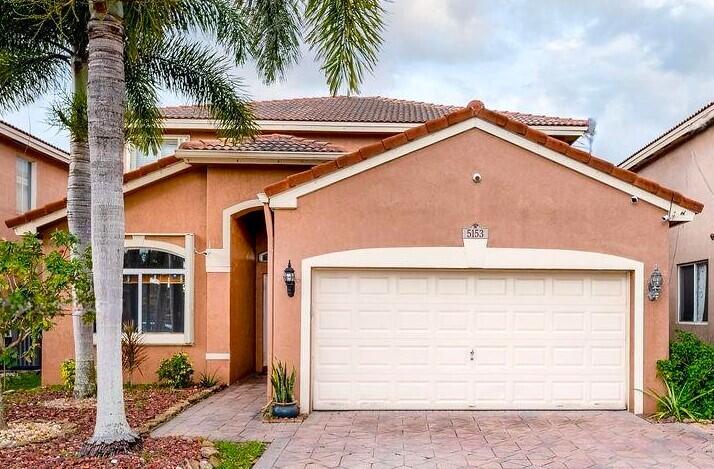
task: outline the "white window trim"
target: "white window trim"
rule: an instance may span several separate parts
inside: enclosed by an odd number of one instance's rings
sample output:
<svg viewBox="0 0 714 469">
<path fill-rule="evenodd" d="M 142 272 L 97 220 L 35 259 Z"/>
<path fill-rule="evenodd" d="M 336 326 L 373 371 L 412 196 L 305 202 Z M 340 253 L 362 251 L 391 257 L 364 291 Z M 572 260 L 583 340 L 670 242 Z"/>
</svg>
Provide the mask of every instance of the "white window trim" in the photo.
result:
<svg viewBox="0 0 714 469">
<path fill-rule="evenodd" d="M 696 282 L 697 272 L 696 265 L 701 264 L 706 264 L 707 268 L 706 298 L 707 308 L 707 318 L 708 316 L 709 274 L 709 264 L 707 259 L 679 264 L 677 266 L 677 324 L 696 326 L 704 325 L 708 325 L 708 320 L 700 322 L 692 321 L 681 321 L 681 277 L 680 273 L 682 267 L 690 266 L 694 266 L 694 284 L 696 287 Z"/>
<path fill-rule="evenodd" d="M 130 172 L 139 168 L 131 168 L 131 144 L 127 143 L 124 150 L 124 172 Z M 186 141 L 190 140 L 190 135 L 186 134 L 166 134 L 161 136 L 161 140 L 174 139 L 178 139 L 178 146 L 179 146 Z"/>
<path fill-rule="evenodd" d="M 30 194 L 29 207 L 26 211 L 20 211 L 16 209 L 17 213 L 24 213 L 31 210 L 37 208 L 37 171 L 38 167 L 37 162 L 19 155 L 16 155 L 16 161 L 21 160 L 27 162 L 29 165 L 30 178 L 29 183 Z M 17 179 L 17 162 L 15 170 Z M 17 187 L 15 183 L 16 191 Z"/>
<path fill-rule="evenodd" d="M 300 408 L 303 413 L 311 412 L 311 378 L 312 354 L 311 329 L 312 289 L 311 282 L 313 269 L 320 268 L 413 268 L 436 269 L 496 269 L 519 270 L 602 270 L 627 272 L 634 281 L 633 303 L 634 323 L 627 314 L 627 369 L 632 371 L 633 379 L 627 374 L 628 397 L 634 388 L 633 400 L 628 399 L 628 410 L 642 415 L 644 407 L 644 346 L 644 266 L 642 262 L 622 257 L 592 252 L 549 249 L 488 248 L 480 243 L 465 243 L 465 247 L 426 247 L 361 249 L 331 253 L 303 259 L 301 263 L 301 274 L 300 385 Z"/>
<path fill-rule="evenodd" d="M 156 249 L 174 254 L 184 258 L 184 269 L 165 269 L 166 273 L 179 272 L 184 273 L 185 290 L 184 295 L 184 333 L 142 333 L 145 345 L 192 345 L 194 341 L 194 335 L 195 323 L 194 319 L 195 277 L 195 234 L 167 234 L 157 233 L 155 234 L 127 234 L 124 244 L 125 249 L 140 248 Z M 179 236 L 184 237 L 184 246 L 157 240 L 146 239 L 146 236 L 167 237 L 174 237 Z M 139 271 L 148 269 L 124 269 L 123 272 Z"/>
</svg>

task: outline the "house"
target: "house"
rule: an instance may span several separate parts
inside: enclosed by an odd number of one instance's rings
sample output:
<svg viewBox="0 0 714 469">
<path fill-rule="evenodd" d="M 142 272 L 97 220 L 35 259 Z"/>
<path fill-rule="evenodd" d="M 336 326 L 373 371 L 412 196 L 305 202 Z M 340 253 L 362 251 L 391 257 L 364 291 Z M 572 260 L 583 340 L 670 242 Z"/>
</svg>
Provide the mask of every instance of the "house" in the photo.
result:
<svg viewBox="0 0 714 469">
<path fill-rule="evenodd" d="M 714 163 L 711 158 L 714 153 L 714 102 L 708 104 L 675 125 L 624 160 L 619 166 L 649 178 L 657 180 L 678 191 L 686 190 L 687 194 L 707 204 L 714 203 Z M 714 214 L 705 211 L 694 222 L 680 225 L 670 230 L 670 255 L 668 261 L 671 272 L 668 280 L 669 290 L 670 336 L 677 330 L 689 331 L 710 342 L 714 342 L 714 323 L 710 323 L 708 312 L 708 299 L 713 291 L 708 272 L 708 268 L 714 254 Z"/>
<path fill-rule="evenodd" d="M 189 352 L 198 372 L 214 372 L 227 383 L 265 367 L 273 358 L 286 361 L 297 369 L 301 410 L 340 409 L 626 409 L 639 413 L 652 407 L 637 390 L 657 386 L 654 363 L 667 355 L 667 288 L 652 302 L 646 296 L 651 273 L 661 270 L 668 279 L 669 228 L 693 220 L 703 204 L 568 145 L 586 129 L 586 121 L 493 112 L 476 100 L 462 109 L 378 98 L 339 98 L 267 102 L 264 113 L 257 112 L 263 135 L 237 144 L 215 140 L 213 126 L 200 108 L 172 108 L 165 110 L 166 135 L 183 139 L 174 153 L 125 173 L 126 243 L 124 282 L 125 318 L 139 321 L 150 350 L 143 377 L 151 381 L 159 360 L 181 349 Z M 72 354 L 71 323 L 62 319 L 44 338 L 43 382 L 57 382 L 59 362 Z M 19 232 L 48 232 L 64 225 L 64 207 L 60 201 L 5 222 Z"/>
<path fill-rule="evenodd" d="M 28 133 L 5 122 L 0 120 L 0 215 L 2 219 L 13 218 L 18 215 L 61 198 L 66 194 L 69 163 L 69 157 L 66 152 Z M 0 228 L 0 239 L 17 239 L 14 231 L 3 224 Z"/>
</svg>

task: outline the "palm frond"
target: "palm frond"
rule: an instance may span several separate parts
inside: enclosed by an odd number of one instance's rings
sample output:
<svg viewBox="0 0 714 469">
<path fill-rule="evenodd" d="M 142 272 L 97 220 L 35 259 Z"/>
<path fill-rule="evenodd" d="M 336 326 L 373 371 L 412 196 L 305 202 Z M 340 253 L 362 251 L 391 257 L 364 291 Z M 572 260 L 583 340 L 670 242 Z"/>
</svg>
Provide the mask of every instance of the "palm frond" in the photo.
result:
<svg viewBox="0 0 714 469">
<path fill-rule="evenodd" d="M 307 26 L 306 41 L 316 53 L 317 58 L 323 62 L 322 67 L 331 93 L 335 95 L 343 85 L 350 92 L 358 92 L 366 72 L 372 72 L 377 62 L 377 54 L 383 42 L 384 19 L 385 11 L 378 0 L 307 0 L 305 14 Z"/>
<path fill-rule="evenodd" d="M 62 93 L 59 99 L 55 100 L 51 105 L 48 118 L 49 123 L 54 126 L 65 129 L 70 133 L 72 140 L 86 142 L 88 138 L 87 99 L 86 88 L 81 91 L 78 90 L 71 94 Z"/>
<path fill-rule="evenodd" d="M 255 60 L 257 70 L 266 83 L 271 83 L 278 79 L 283 79 L 288 68 L 298 61 L 300 54 L 300 38 L 301 20 L 299 6 L 299 0 L 248 0 L 246 6 L 251 28 L 251 52 Z"/>
<path fill-rule="evenodd" d="M 0 50 L 0 100 L 0 109 L 18 109 L 37 100 L 41 96 L 52 90 L 60 89 L 69 75 L 68 57 L 40 49 L 23 48 L 10 50 Z"/>
<path fill-rule="evenodd" d="M 128 142 L 143 151 L 159 147 L 162 135 L 161 120 L 161 113 L 159 108 L 158 85 L 150 70 L 143 61 L 134 61 L 126 60 L 125 67 L 127 106 L 125 117 L 125 136 Z"/>
<path fill-rule="evenodd" d="M 237 140 L 254 134 L 256 129 L 248 98 L 244 93 L 240 81 L 229 73 L 230 65 L 218 52 L 207 46 L 178 37 L 170 37 L 143 50 L 134 66 L 142 68 L 147 75 L 153 77 L 158 85 L 168 90 L 190 98 L 194 104 L 206 107 L 211 115 L 219 124 L 219 133 L 221 137 Z"/>
<path fill-rule="evenodd" d="M 249 57 L 249 35 L 251 31 L 248 26 L 246 13 L 239 1 L 223 0 L 136 0 L 126 4 L 125 17 L 128 56 L 136 55 L 145 44 L 164 40 L 168 36 L 193 36 L 197 39 L 204 36 L 211 42 L 219 45 L 230 52 L 236 63 L 241 63 Z"/>
</svg>

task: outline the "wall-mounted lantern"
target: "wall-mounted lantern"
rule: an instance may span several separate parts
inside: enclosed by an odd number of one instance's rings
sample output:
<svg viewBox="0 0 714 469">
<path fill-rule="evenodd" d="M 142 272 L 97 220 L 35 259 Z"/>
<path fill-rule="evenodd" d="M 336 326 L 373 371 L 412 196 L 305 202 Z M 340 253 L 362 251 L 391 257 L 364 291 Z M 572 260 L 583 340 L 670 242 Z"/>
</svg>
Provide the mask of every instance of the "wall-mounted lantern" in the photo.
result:
<svg viewBox="0 0 714 469">
<path fill-rule="evenodd" d="M 657 300 L 660 296 L 662 288 L 663 282 L 663 277 L 659 268 L 656 264 L 654 269 L 650 276 L 648 284 L 648 298 L 651 302 Z"/>
<path fill-rule="evenodd" d="M 295 292 L 295 272 L 291 265 L 290 259 L 288 265 L 285 269 L 283 277 L 287 288 L 287 293 L 289 297 L 293 297 Z"/>
</svg>

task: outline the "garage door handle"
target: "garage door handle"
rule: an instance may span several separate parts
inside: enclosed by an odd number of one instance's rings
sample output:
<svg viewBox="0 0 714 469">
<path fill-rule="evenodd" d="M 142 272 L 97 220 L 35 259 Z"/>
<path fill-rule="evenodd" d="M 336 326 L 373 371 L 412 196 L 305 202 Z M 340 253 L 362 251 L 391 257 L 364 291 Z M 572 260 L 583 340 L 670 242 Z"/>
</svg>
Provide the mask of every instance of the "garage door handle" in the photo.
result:
<svg viewBox="0 0 714 469">
<path fill-rule="evenodd" d="M 470 353 L 470 360 L 473 361 L 475 360 L 475 351 L 472 349 Z"/>
</svg>

